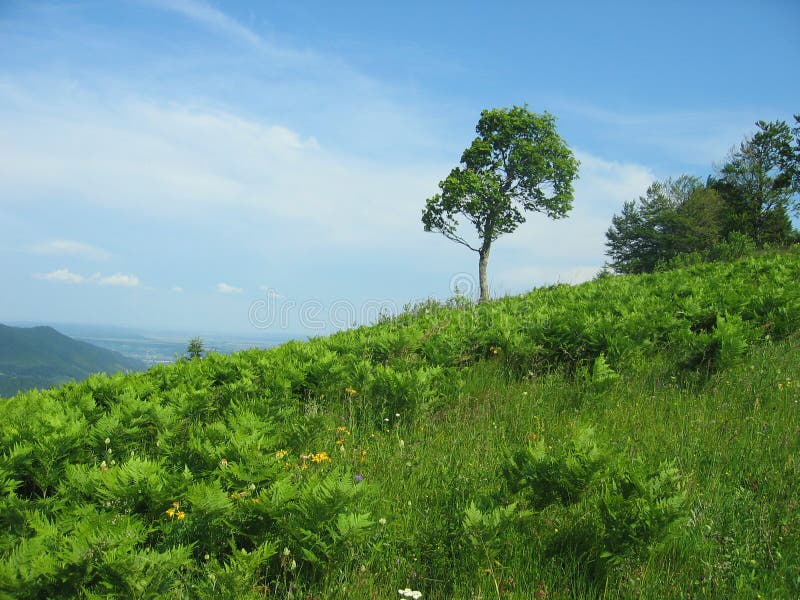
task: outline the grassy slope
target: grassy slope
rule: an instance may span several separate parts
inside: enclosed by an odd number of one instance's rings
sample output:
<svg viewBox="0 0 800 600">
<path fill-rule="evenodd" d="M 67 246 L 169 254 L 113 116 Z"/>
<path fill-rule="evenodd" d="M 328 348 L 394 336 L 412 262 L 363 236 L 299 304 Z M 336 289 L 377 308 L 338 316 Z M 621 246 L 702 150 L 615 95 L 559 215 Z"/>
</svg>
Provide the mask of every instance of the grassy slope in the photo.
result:
<svg viewBox="0 0 800 600">
<path fill-rule="evenodd" d="M 406 585 L 423 592 L 424 598 L 723 597 L 793 598 L 800 595 L 800 336 L 800 295 L 791 283 L 800 277 L 800 255 L 785 255 L 641 278 L 613 278 L 574 288 L 563 286 L 469 310 L 444 310 L 429 305 L 394 321 L 312 342 L 152 369 L 147 374 L 98 378 L 49 392 L 25 394 L 2 405 L 0 480 L 3 488 L 0 587 L 22 597 L 131 593 L 123 573 L 160 597 L 241 597 L 392 598 Z M 486 510 L 512 502 L 501 472 L 509 454 L 539 441 L 556 448 L 587 425 L 616 460 L 653 472 L 669 461 L 684 475 L 686 510 L 663 541 L 624 556 L 602 573 L 575 552 L 556 552 L 562 534 L 582 524 L 581 503 L 574 512 L 550 508 L 476 545 L 464 533 L 465 510 L 472 503 Z M 370 513 L 361 535 L 343 535 L 341 515 Z M 179 522 L 163 514 L 174 500 L 187 515 Z M 326 451 L 333 460 L 319 463 L 302 457 Z M 618 372 L 605 378 L 600 355 Z"/>
<path fill-rule="evenodd" d="M 10 396 L 20 391 L 37 387 L 48 387 L 72 380 L 84 379 L 93 373 L 102 372 L 111 373 L 122 371 L 142 370 L 145 365 L 139 361 L 125 357 L 117 353 L 70 338 L 49 327 L 22 328 L 0 325 L 0 396 Z"/>
</svg>

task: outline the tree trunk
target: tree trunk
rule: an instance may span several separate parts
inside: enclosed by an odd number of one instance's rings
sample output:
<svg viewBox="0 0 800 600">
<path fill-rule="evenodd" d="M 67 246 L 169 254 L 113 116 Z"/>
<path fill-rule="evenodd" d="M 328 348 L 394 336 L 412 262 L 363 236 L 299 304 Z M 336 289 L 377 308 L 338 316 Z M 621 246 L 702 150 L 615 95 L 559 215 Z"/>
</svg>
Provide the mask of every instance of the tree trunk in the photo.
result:
<svg viewBox="0 0 800 600">
<path fill-rule="evenodd" d="M 490 248 L 490 244 L 484 243 L 479 252 L 479 273 L 480 295 L 479 302 L 481 303 L 489 300 L 489 292 L 487 278 L 487 268 Z"/>
</svg>

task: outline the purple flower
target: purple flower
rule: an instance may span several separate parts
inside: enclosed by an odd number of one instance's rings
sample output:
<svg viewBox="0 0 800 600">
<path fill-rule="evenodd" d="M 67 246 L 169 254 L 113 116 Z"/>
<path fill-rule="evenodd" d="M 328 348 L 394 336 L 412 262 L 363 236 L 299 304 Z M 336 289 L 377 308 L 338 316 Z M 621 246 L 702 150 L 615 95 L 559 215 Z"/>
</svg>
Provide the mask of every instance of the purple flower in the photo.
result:
<svg viewBox="0 0 800 600">
<path fill-rule="evenodd" d="M 356 474 L 355 477 L 355 481 L 356 483 L 360 483 L 363 479 L 363 476 L 360 474 Z"/>
</svg>

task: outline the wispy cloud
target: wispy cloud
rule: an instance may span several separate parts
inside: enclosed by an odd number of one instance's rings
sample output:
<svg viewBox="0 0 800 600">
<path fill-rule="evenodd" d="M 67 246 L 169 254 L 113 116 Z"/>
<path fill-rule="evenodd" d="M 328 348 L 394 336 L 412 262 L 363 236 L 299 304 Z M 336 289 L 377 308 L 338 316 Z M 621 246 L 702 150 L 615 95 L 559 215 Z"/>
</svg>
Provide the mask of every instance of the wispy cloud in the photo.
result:
<svg viewBox="0 0 800 600">
<path fill-rule="evenodd" d="M 34 254 L 47 255 L 64 255 L 79 256 L 85 258 L 96 260 L 106 260 L 111 256 L 109 252 L 101 248 L 88 244 L 72 240 L 56 239 L 34 245 L 28 247 L 28 251 Z"/>
<path fill-rule="evenodd" d="M 233 18 L 206 3 L 194 0 L 147 0 L 145 3 L 158 8 L 179 13 L 192 20 L 247 44 L 260 49 L 264 48 L 264 40 L 257 34 Z"/>
<path fill-rule="evenodd" d="M 107 276 L 104 276 L 99 273 L 95 273 L 89 276 L 85 276 L 71 271 L 67 268 L 63 268 L 44 274 L 34 274 L 34 278 L 46 281 L 61 283 L 80 284 L 94 284 L 106 286 L 123 287 L 139 287 L 141 283 L 140 279 L 134 275 L 119 273 Z"/>
<path fill-rule="evenodd" d="M 219 293 L 226 294 L 241 294 L 245 291 L 242 288 L 236 287 L 223 282 L 217 284 L 216 288 Z"/>
<path fill-rule="evenodd" d="M 101 285 L 124 287 L 137 287 L 142 284 L 137 276 L 126 274 L 118 273 L 106 277 L 102 277 L 97 281 Z"/>
<path fill-rule="evenodd" d="M 86 278 L 84 276 L 71 272 L 69 269 L 63 268 L 44 274 L 35 274 L 34 277 L 42 280 L 63 283 L 69 283 L 73 284 L 86 282 Z"/>
</svg>

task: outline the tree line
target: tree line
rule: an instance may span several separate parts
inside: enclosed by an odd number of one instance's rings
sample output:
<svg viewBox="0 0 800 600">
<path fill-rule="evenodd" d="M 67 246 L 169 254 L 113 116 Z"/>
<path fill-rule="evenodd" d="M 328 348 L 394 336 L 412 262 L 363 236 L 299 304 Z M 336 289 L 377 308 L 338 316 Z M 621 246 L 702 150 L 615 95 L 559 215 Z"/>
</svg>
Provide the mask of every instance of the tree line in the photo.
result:
<svg viewBox="0 0 800 600">
<path fill-rule="evenodd" d="M 613 217 L 611 226 L 606 233 L 608 266 L 618 273 L 644 273 L 689 260 L 714 260 L 730 254 L 768 246 L 783 246 L 800 242 L 800 233 L 793 229 L 790 214 L 800 214 L 800 116 L 795 114 L 793 127 L 784 121 L 756 122 L 757 131 L 731 150 L 724 164 L 703 182 L 700 178 L 687 175 L 654 182 L 643 197 L 625 202 L 621 212 Z"/>
</svg>

